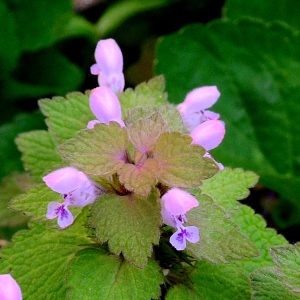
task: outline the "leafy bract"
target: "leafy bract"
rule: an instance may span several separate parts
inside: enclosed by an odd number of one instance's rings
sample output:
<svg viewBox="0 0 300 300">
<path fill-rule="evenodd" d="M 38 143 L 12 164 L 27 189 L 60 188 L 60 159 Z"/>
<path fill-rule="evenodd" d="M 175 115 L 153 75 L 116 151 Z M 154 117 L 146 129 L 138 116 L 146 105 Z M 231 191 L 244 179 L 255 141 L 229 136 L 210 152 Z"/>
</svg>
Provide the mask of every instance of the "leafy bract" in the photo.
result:
<svg viewBox="0 0 300 300">
<path fill-rule="evenodd" d="M 277 275 L 274 267 L 269 267 L 267 268 L 260 269 L 254 272 L 251 276 L 251 283 L 253 290 L 253 294 L 252 299 L 257 300 L 283 300 L 281 299 L 290 300 L 299 300 L 300 298 L 299 293 L 295 293 L 290 289 L 282 283 L 282 279 Z"/>
<path fill-rule="evenodd" d="M 62 155 L 67 160 L 75 167 L 90 175 L 99 175 L 104 176 L 114 174 L 125 162 L 125 151 L 127 150 L 128 142 L 127 131 L 123 128 L 121 128 L 119 124 L 111 121 L 109 125 L 103 124 L 98 124 L 92 129 L 81 130 L 75 137 L 59 147 L 59 151 Z"/>
<path fill-rule="evenodd" d="M 234 260 L 239 260 L 248 257 L 258 256 L 257 250 L 249 238 L 242 234 L 238 227 L 232 221 L 228 220 L 225 212 L 219 207 L 213 203 L 212 199 L 205 195 L 198 195 L 197 198 L 199 201 L 199 206 L 190 210 L 187 214 L 188 224 L 199 227 L 200 240 L 197 244 L 187 243 L 187 249 L 199 260 L 204 259 L 214 263 L 228 263 Z"/>
<path fill-rule="evenodd" d="M 141 198 L 133 194 L 125 196 L 120 196 L 111 194 L 103 195 L 92 207 L 91 225 L 95 228 L 96 237 L 102 242 L 108 241 L 110 251 L 116 254 L 122 253 L 126 260 L 130 261 L 135 265 L 142 268 L 146 266 L 148 259 L 152 252 L 152 248 L 153 244 L 158 244 L 160 235 L 159 228 L 161 222 L 159 201 L 157 192 L 153 191 L 148 198 Z"/>
<path fill-rule="evenodd" d="M 13 237 L 13 242 L 4 248 L 1 252 L 0 269 L 2 274 L 10 273 L 19 284 L 23 293 L 23 299 L 35 299 L 39 300 L 62 299 L 66 299 L 66 288 L 64 285 L 64 278 L 69 261 L 73 258 L 75 252 L 81 249 L 79 245 L 90 243 L 88 237 L 87 239 L 84 225 L 86 213 L 73 223 L 73 225 L 66 230 L 56 230 L 48 229 L 43 225 L 32 223 L 29 230 L 22 231 Z"/>
<path fill-rule="evenodd" d="M 127 111 L 138 106 L 148 107 L 146 106 L 161 106 L 165 104 L 167 99 L 167 94 L 164 92 L 165 88 L 165 84 L 163 76 L 159 76 L 149 80 L 147 83 L 141 83 L 133 90 L 129 88 L 119 95 L 119 99 L 121 103 L 123 114 L 124 117 Z"/>
<path fill-rule="evenodd" d="M 277 234 L 275 230 L 271 228 L 266 228 L 266 223 L 264 219 L 259 215 L 254 213 L 254 212 L 249 206 L 241 205 L 240 207 L 232 217 L 231 219 L 234 223 L 238 225 L 242 233 L 248 237 L 253 243 L 259 251 L 259 256 L 250 258 L 245 258 L 235 263 L 243 267 L 245 273 L 251 274 L 250 273 L 259 268 L 265 267 L 273 265 L 272 259 L 269 252 L 269 249 L 274 246 L 284 245 L 288 243 L 285 238 L 281 235 Z"/>
<path fill-rule="evenodd" d="M 298 97 L 300 90 L 299 80 L 300 64 L 300 36 L 289 27 L 276 23 L 267 25 L 260 21 L 247 19 L 233 22 L 228 20 L 215 21 L 205 26 L 200 24 L 188 25 L 178 33 L 162 38 L 158 44 L 156 74 L 164 74 L 170 101 L 174 103 L 182 102 L 187 92 L 198 86 L 211 85 L 216 85 L 221 93 L 221 99 L 214 105 L 213 110 L 219 113 L 226 124 L 226 135 L 221 145 L 216 149 L 212 153 L 216 160 L 228 166 L 239 167 L 254 171 L 260 175 L 261 181 L 265 186 L 277 191 L 295 203 L 299 208 L 300 180 L 300 129 L 298 118 L 300 111 L 300 103 Z"/>
<path fill-rule="evenodd" d="M 189 187 L 200 186 L 203 180 L 211 177 L 217 173 L 218 167 L 211 159 L 203 157 L 206 151 L 201 146 L 195 145 L 191 145 L 192 140 L 190 136 L 181 134 L 178 132 L 173 132 L 169 133 L 165 133 L 161 134 L 156 143 L 153 150 L 153 158 L 158 161 L 160 168 L 160 176 L 159 178 L 161 182 L 171 187 Z"/>
<path fill-rule="evenodd" d="M 77 92 L 66 94 L 66 98 L 60 97 L 55 97 L 52 99 L 43 99 L 39 101 L 39 105 L 44 115 L 47 117 L 46 122 L 48 126 L 48 129 L 51 134 L 56 140 L 60 144 L 75 136 L 78 131 L 87 127 L 87 123 L 95 118 L 91 111 L 89 107 L 89 97 L 88 93 L 84 94 Z"/>
<path fill-rule="evenodd" d="M 276 265 L 278 274 L 285 285 L 289 288 L 295 292 L 299 293 L 299 299 L 300 297 L 300 267 L 299 269 L 300 261 L 300 243 L 293 245 L 289 245 L 271 248 L 271 255 Z"/>
<path fill-rule="evenodd" d="M 208 195 L 213 199 L 215 203 L 222 207 L 227 213 L 231 214 L 241 206 L 237 200 L 245 199 L 249 194 L 249 188 L 253 187 L 258 181 L 258 177 L 255 173 L 247 171 L 246 172 L 241 169 L 235 169 L 225 168 L 210 179 L 204 181 L 201 187 L 201 192 Z"/>
<path fill-rule="evenodd" d="M 17 137 L 16 141 L 18 148 L 22 153 L 22 160 L 24 164 L 25 170 L 29 171 L 32 176 L 36 181 L 40 182 L 42 177 L 45 173 L 55 169 L 62 165 L 62 160 L 60 156 L 57 151 L 57 144 L 49 133 L 50 132 L 39 130 L 41 131 L 33 131 L 21 134 Z"/>
<path fill-rule="evenodd" d="M 300 5 L 299 1 L 295 0 L 267 0 L 263 1 L 255 0 L 246 2 L 242 0 L 227 0 L 225 6 L 223 10 L 223 16 L 226 18 L 236 19 L 244 16 L 257 18 L 262 19 L 268 22 L 271 21 L 278 20 L 283 21 L 288 24 L 293 26 L 298 29 L 300 29 L 300 22 L 298 13 L 300 9 Z"/>
<path fill-rule="evenodd" d="M 156 263 L 150 260 L 148 262 L 144 269 L 138 268 L 119 257 L 113 256 L 95 249 L 86 249 L 79 252 L 71 262 L 67 276 L 67 284 L 70 289 L 68 295 L 68 299 L 80 299 L 84 300 L 97 299 L 101 300 L 116 299 L 135 299 L 139 300 L 150 299 L 157 299 L 160 294 L 160 288 L 159 286 L 162 282 L 162 275 Z M 82 274 L 89 274 L 83 277 Z"/>
</svg>

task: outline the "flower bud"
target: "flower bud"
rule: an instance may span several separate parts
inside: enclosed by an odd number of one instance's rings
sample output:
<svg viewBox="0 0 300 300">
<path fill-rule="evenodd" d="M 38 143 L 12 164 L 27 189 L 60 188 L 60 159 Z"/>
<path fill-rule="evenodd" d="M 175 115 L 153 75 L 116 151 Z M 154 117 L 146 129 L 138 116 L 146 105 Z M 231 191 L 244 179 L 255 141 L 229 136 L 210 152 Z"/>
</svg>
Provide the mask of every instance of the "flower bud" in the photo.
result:
<svg viewBox="0 0 300 300">
<path fill-rule="evenodd" d="M 5 275 L 0 275 L 0 299 L 3 300 L 22 300 L 22 295 L 20 287 L 10 274 L 3 274 Z"/>
</svg>

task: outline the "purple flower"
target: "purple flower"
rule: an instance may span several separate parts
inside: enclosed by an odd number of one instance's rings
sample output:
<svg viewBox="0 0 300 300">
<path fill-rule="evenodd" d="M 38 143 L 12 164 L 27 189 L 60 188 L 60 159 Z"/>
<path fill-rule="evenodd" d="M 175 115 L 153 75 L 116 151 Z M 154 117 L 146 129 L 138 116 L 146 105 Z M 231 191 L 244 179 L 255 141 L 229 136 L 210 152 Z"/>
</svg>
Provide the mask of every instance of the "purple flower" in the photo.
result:
<svg viewBox="0 0 300 300">
<path fill-rule="evenodd" d="M 82 207 L 92 203 L 102 194 L 105 193 L 105 190 L 87 177 L 85 174 L 72 167 L 64 167 L 66 168 L 59 169 L 43 177 L 44 182 L 54 191 L 60 193 L 64 201 L 63 203 L 55 202 L 49 202 L 46 218 L 51 219 L 58 217 L 58 224 L 61 228 L 65 228 L 69 226 L 73 223 L 74 219 L 72 214 L 67 207 L 72 206 Z"/>
<path fill-rule="evenodd" d="M 191 132 L 199 125 L 204 122 L 208 120 L 216 120 L 220 118 L 219 114 L 213 112 L 206 109 L 214 105 L 219 98 L 220 94 L 216 86 L 206 86 L 197 88 L 188 93 L 183 103 L 179 104 L 177 108 L 181 115 L 185 125 L 187 129 Z"/>
<path fill-rule="evenodd" d="M 164 224 L 168 225 L 177 229 L 177 230 L 170 238 L 170 243 L 178 250 L 184 250 L 186 247 L 186 240 L 193 243 L 197 243 L 199 240 L 199 231 L 197 227 L 193 226 L 184 227 L 183 223 L 187 222 L 187 217 L 186 219 L 185 213 L 191 209 L 198 206 L 199 204 L 196 198 L 190 194 L 184 191 L 177 188 L 173 188 L 166 193 L 161 199 L 161 214 Z"/>
<path fill-rule="evenodd" d="M 19 286 L 12 276 L 9 274 L 2 274 L 4 275 L 0 275 L 0 299 L 3 300 L 22 300 L 22 295 L 21 290 Z"/>
<path fill-rule="evenodd" d="M 211 120 L 203 123 L 199 125 L 191 132 L 191 136 L 193 140 L 192 143 L 200 145 L 208 151 L 217 147 L 222 141 L 224 137 L 225 133 L 225 127 L 224 122 L 217 120 Z"/>
<path fill-rule="evenodd" d="M 95 120 L 89 122 L 87 127 L 90 129 L 94 128 L 95 124 L 102 123 L 108 124 L 112 121 L 118 122 L 122 127 L 126 126 L 122 120 L 122 115 L 120 103 L 116 95 L 106 86 L 102 86 L 92 90 L 90 96 L 90 107 L 95 116 L 99 119 Z"/>
<path fill-rule="evenodd" d="M 98 75 L 98 80 L 99 86 L 106 86 L 111 89 L 115 93 L 119 93 L 123 91 L 125 83 L 123 71 L 123 58 L 122 53 L 120 49 L 115 40 L 111 39 L 107 39 L 105 40 L 100 40 L 97 45 L 95 53 L 96 64 L 92 65 L 90 70 L 93 75 Z"/>
</svg>

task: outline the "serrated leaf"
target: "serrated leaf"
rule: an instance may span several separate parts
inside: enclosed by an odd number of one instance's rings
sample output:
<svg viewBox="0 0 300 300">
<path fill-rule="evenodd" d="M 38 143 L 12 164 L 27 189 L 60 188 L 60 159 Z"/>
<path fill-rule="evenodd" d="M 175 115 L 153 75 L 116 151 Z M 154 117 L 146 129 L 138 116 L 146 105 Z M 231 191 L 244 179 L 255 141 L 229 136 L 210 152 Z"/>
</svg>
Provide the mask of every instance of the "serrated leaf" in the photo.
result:
<svg viewBox="0 0 300 300">
<path fill-rule="evenodd" d="M 219 207 L 212 202 L 212 199 L 205 195 L 199 195 L 198 198 L 199 202 L 199 206 L 190 210 L 187 214 L 188 224 L 198 227 L 200 235 L 200 240 L 197 244 L 187 243 L 187 248 L 196 258 L 200 260 L 204 259 L 214 263 L 228 263 L 234 260 L 239 260 L 248 257 L 258 256 L 257 250 L 250 240 L 244 235 L 240 231 L 236 225 L 228 219 L 225 212 Z"/>
<path fill-rule="evenodd" d="M 79 130 L 87 128 L 87 123 L 95 118 L 91 111 L 89 107 L 89 97 L 88 93 L 84 94 L 77 92 L 66 94 L 66 98 L 60 97 L 55 97 L 51 99 L 43 99 L 39 101 L 39 105 L 44 115 L 47 117 L 46 122 L 48 126 L 50 134 L 54 137 L 58 144 L 65 142 L 69 139 L 73 138 Z"/>
<path fill-rule="evenodd" d="M 240 207 L 232 217 L 231 219 L 234 223 L 238 225 L 242 233 L 248 237 L 253 243 L 259 252 L 259 256 L 250 258 L 246 258 L 235 263 L 242 266 L 245 272 L 249 274 L 258 268 L 272 266 L 273 262 L 269 252 L 270 247 L 280 245 L 284 245 L 288 243 L 285 238 L 281 235 L 277 234 L 275 230 L 271 228 L 266 228 L 266 223 L 264 219 L 259 215 L 254 212 L 251 208 L 245 205 L 241 205 Z"/>
<path fill-rule="evenodd" d="M 17 196 L 13 198 L 9 205 L 11 209 L 21 212 L 25 215 L 31 217 L 33 221 L 43 222 L 47 222 L 47 224 L 53 226 L 57 227 L 56 222 L 57 224 L 57 219 L 49 220 L 46 217 L 48 204 L 53 201 L 60 202 L 64 202 L 60 194 L 53 191 L 47 186 L 44 184 L 39 184 L 29 190 L 26 194 L 22 194 Z M 69 207 L 75 219 L 81 211 L 81 208 L 73 207 Z"/>
<path fill-rule="evenodd" d="M 159 175 L 159 171 L 160 171 L 158 163 L 156 160 L 149 158 L 146 161 L 138 165 L 128 164 L 124 164 L 118 172 L 120 182 L 124 185 L 127 190 L 133 192 L 138 195 L 142 197 L 147 197 L 155 183 L 156 183 L 156 179 Z"/>
<path fill-rule="evenodd" d="M 276 265 L 278 273 L 281 279 L 286 286 L 295 292 L 300 293 L 300 249 L 300 243 L 293 245 L 288 245 L 277 247 L 271 248 L 270 253 Z M 299 299 L 300 295 L 299 293 Z"/>
<path fill-rule="evenodd" d="M 241 206 L 237 200 L 245 199 L 249 194 L 249 188 L 253 187 L 258 181 L 258 177 L 255 173 L 247 171 L 243 171 L 242 169 L 235 169 L 225 168 L 210 179 L 204 181 L 201 187 L 201 192 L 208 195 L 213 199 L 215 203 L 222 207 L 228 215 L 230 215 Z"/>
<path fill-rule="evenodd" d="M 95 228 L 95 233 L 98 239 L 102 242 L 108 241 L 110 251 L 116 254 L 122 253 L 124 257 L 138 267 L 143 268 L 146 266 L 148 259 L 152 252 L 152 248 L 153 244 L 158 244 L 160 236 L 159 227 L 161 224 L 160 207 L 157 192 L 155 191 L 150 194 L 148 198 L 140 198 L 133 194 L 125 196 L 120 196 L 109 194 L 103 196 L 96 201 L 92 207 L 91 225 Z"/>
<path fill-rule="evenodd" d="M 160 294 L 160 289 L 159 285 L 162 283 L 163 279 L 158 266 L 155 262 L 149 260 L 144 269 L 138 268 L 126 261 L 95 249 L 86 249 L 79 252 L 70 264 L 67 277 L 67 284 L 70 289 L 67 299 L 74 300 L 80 299 L 85 300 L 95 299 L 102 300 L 125 300 L 133 299 L 137 300 L 152 299 L 157 299 Z M 88 276 L 83 276 L 83 274 L 88 274 Z"/>
<path fill-rule="evenodd" d="M 60 167 L 62 164 L 62 160 L 60 156 L 57 151 L 57 146 L 51 135 L 46 131 L 33 131 L 26 133 L 22 133 L 17 137 L 16 142 L 18 148 L 22 153 L 22 159 L 26 171 L 29 171 L 32 176 L 37 182 L 41 182 L 42 177 L 45 173 Z"/>
<path fill-rule="evenodd" d="M 295 0 L 287 0 L 283 1 L 279 0 L 266 0 L 262 2 L 258 0 L 249 1 L 246 2 L 242 0 L 227 0 L 224 8 L 223 9 L 224 17 L 228 18 L 235 19 L 246 16 L 251 17 L 262 19 L 268 22 L 278 20 L 282 21 L 293 26 L 298 29 L 300 29 L 300 24 L 299 17 L 300 5 L 299 1 Z"/>
<path fill-rule="evenodd" d="M 22 231 L 15 235 L 11 244 L 2 249 L 1 253 L 0 268 L 2 274 L 7 273 L 11 274 L 21 287 L 24 299 L 48 300 L 53 299 L 66 299 L 66 288 L 64 285 L 64 278 L 69 262 L 73 257 L 75 252 L 81 249 L 79 245 L 90 243 L 86 235 L 86 230 L 84 226 L 86 218 L 86 214 L 84 214 L 74 222 L 72 226 L 65 230 L 54 230 L 46 228 L 45 225 L 35 224 L 30 224 L 30 230 Z"/>
<path fill-rule="evenodd" d="M 203 157 L 205 153 L 205 149 L 197 145 L 191 145 L 192 138 L 187 135 L 182 135 L 177 132 L 172 132 L 170 133 L 165 133 L 161 134 L 154 147 L 153 152 L 153 157 L 158 161 L 161 170 L 159 179 L 163 183 L 171 187 L 189 187 L 200 186 L 203 180 L 211 177 L 218 172 L 218 166 L 210 159 Z"/>
<path fill-rule="evenodd" d="M 92 129 L 81 130 L 75 137 L 59 147 L 59 151 L 65 159 L 69 161 L 71 165 L 83 171 L 87 174 L 96 176 L 98 175 L 102 176 L 111 175 L 121 168 L 125 161 L 125 151 L 127 150 L 128 142 L 127 131 L 123 128 L 121 128 L 119 124 L 111 121 L 109 125 L 103 124 L 98 124 Z"/>
<path fill-rule="evenodd" d="M 300 293 L 294 293 L 288 288 L 283 284 L 281 278 L 277 276 L 275 268 L 270 267 L 261 269 L 254 272 L 251 276 L 251 284 L 253 288 L 253 294 L 252 299 L 257 300 L 300 300 Z"/>
<path fill-rule="evenodd" d="M 276 191 L 299 207 L 300 183 L 300 154 L 300 129 L 298 119 L 300 108 L 298 96 L 300 91 L 299 79 L 300 65 L 300 41 L 298 33 L 284 24 L 275 23 L 269 24 L 256 20 L 243 19 L 238 21 L 222 20 L 215 21 L 207 25 L 196 24 L 187 26 L 178 33 L 162 38 L 158 46 L 158 63 L 156 67 L 156 74 L 164 74 L 170 101 L 174 103 L 182 102 L 186 94 L 195 87 L 207 85 L 216 85 L 221 93 L 221 97 L 211 110 L 221 113 L 221 118 L 226 124 L 226 135 L 221 145 L 212 152 L 215 159 L 228 166 L 239 167 L 254 171 L 260 175 L 261 182 L 266 186 Z M 281 4 L 286 6 L 286 1 Z"/>
<path fill-rule="evenodd" d="M 123 115 L 124 117 L 129 109 L 133 109 L 139 106 L 143 107 L 152 106 L 161 106 L 167 103 L 167 94 L 164 92 L 165 88 L 165 82 L 163 76 L 158 76 L 149 80 L 148 82 L 139 84 L 133 91 L 130 87 L 118 96 L 122 107 Z"/>
<path fill-rule="evenodd" d="M 164 121 L 167 123 L 168 129 L 169 132 L 176 131 L 184 134 L 188 133 L 185 127 L 181 116 L 177 108 L 171 105 L 164 105 L 159 108 L 158 111 L 163 117 Z"/>
<path fill-rule="evenodd" d="M 1 181 L 0 190 L 0 227 L 13 227 L 18 226 L 22 224 L 26 224 L 28 219 L 21 215 L 19 212 L 17 213 L 8 208 L 10 200 L 14 197 L 22 193 L 32 184 L 32 180 L 29 178 L 28 174 L 13 173 L 6 177 Z"/>
</svg>

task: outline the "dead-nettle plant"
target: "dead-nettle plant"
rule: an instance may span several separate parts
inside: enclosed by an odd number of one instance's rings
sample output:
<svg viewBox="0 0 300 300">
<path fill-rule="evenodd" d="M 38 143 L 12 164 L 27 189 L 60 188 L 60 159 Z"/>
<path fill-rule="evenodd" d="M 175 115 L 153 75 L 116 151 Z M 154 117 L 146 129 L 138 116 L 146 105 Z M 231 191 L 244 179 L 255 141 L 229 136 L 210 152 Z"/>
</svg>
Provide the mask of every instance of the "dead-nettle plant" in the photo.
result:
<svg viewBox="0 0 300 300">
<path fill-rule="evenodd" d="M 268 250 L 271 246 L 285 244 L 285 240 L 274 231 L 266 228 L 263 219 L 246 206 L 236 201 L 247 197 L 250 188 L 256 184 L 257 176 L 251 172 L 227 168 L 213 158 L 209 151 L 219 146 L 225 134 L 225 126 L 218 113 L 208 110 L 221 96 L 216 86 L 199 87 L 191 91 L 178 107 L 167 102 L 163 77 L 159 76 L 139 85 L 134 89 L 124 90 L 123 59 L 121 51 L 113 39 L 99 41 L 95 54 L 96 62 L 91 68 L 92 74 L 98 75 L 99 86 L 87 93 L 70 93 L 65 97 L 39 100 L 40 109 L 46 117 L 48 131 L 35 131 L 21 134 L 16 141 L 22 154 L 25 169 L 29 171 L 36 184 L 27 193 L 15 197 L 10 203 L 11 208 L 31 217 L 28 230 L 22 231 L 15 235 L 13 242 L 2 250 L 0 265 L 1 271 L 0 280 L 0 299 L 22 299 L 19 284 L 25 299 L 180 299 L 222 299 L 213 295 L 221 295 L 226 289 L 226 299 L 250 299 L 253 287 L 250 283 L 249 276 L 253 271 L 273 264 Z"/>
</svg>

